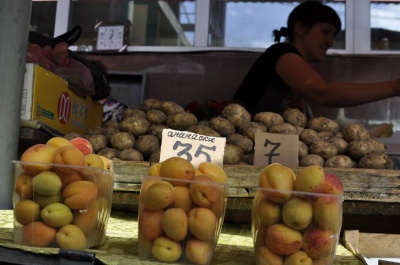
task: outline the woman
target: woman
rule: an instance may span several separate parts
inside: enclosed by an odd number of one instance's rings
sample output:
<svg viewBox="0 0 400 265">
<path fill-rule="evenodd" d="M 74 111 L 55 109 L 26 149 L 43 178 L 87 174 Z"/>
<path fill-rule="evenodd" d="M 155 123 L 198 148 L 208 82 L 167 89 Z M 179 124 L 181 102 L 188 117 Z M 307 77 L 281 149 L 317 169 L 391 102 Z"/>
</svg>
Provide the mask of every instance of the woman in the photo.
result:
<svg viewBox="0 0 400 265">
<path fill-rule="evenodd" d="M 316 1 L 309 1 L 299 4 L 289 15 L 287 26 L 273 32 L 276 43 L 269 47 L 257 60 L 253 65 L 234 96 L 233 100 L 245 106 L 249 112 L 254 113 L 265 111 L 270 111 L 281 113 L 287 108 L 298 108 L 311 118 L 311 114 L 307 102 L 312 102 L 329 107 L 347 107 L 354 106 L 400 95 L 400 79 L 377 83 L 362 84 L 340 83 L 327 82 L 310 66 L 309 62 L 320 62 L 324 60 L 328 49 L 333 46 L 334 38 L 339 32 L 341 28 L 340 18 L 334 10 L 328 6 Z M 286 37 L 286 42 L 280 44 L 280 37 Z"/>
</svg>

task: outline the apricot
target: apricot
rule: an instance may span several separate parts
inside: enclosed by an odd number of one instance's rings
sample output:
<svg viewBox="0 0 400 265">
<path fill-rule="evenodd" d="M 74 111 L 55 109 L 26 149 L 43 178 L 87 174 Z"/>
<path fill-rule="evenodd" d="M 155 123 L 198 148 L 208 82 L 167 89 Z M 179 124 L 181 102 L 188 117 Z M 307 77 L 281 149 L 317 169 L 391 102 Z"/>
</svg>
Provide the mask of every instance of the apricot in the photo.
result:
<svg viewBox="0 0 400 265">
<path fill-rule="evenodd" d="M 49 171 L 44 171 L 40 173 L 33 177 L 32 181 L 32 185 L 34 192 L 43 195 L 54 195 L 58 193 L 61 189 L 62 187 L 62 183 L 58 175 L 53 172 Z"/>
<path fill-rule="evenodd" d="M 313 165 L 301 168 L 296 177 L 295 186 L 295 191 L 313 192 L 318 193 L 322 192 L 325 186 L 325 174 L 324 169 L 320 166 L 316 165 Z"/>
<path fill-rule="evenodd" d="M 50 245 L 54 243 L 54 241 L 56 233 L 56 229 L 48 225 L 41 221 L 35 221 L 37 222 L 33 222 L 26 225 L 22 228 L 22 239 L 25 245 L 27 245 L 35 247 L 45 247 Z"/>
<path fill-rule="evenodd" d="M 73 144 L 70 141 L 65 138 L 61 137 L 57 136 L 59 137 L 53 137 L 46 142 L 47 145 L 50 145 L 56 148 L 57 149 L 63 146 L 70 146 Z"/>
<path fill-rule="evenodd" d="M 160 173 L 161 177 L 170 178 L 170 179 L 187 180 L 192 180 L 195 175 L 195 167 L 187 160 L 183 158 L 179 157 L 171 157 L 161 162 Z M 174 185 L 179 185 L 184 186 L 189 184 L 189 183 L 182 181 L 172 181 L 170 182 Z"/>
<path fill-rule="evenodd" d="M 70 141 L 72 144 L 73 145 L 80 150 L 83 155 L 85 155 L 93 153 L 93 147 L 91 143 L 86 138 L 80 137 L 76 137 L 78 138 L 71 139 Z"/>
<path fill-rule="evenodd" d="M 166 210 L 163 214 L 162 219 L 162 226 L 163 230 L 168 237 L 176 241 L 180 241 L 184 239 L 186 237 L 188 229 L 188 219 L 186 213 L 183 209 L 179 208 L 171 208 Z"/>
<path fill-rule="evenodd" d="M 40 208 L 39 204 L 31 200 L 26 199 L 28 200 L 23 200 L 19 202 L 15 205 L 14 212 L 16 221 L 21 224 L 24 225 L 34 222 L 38 220 L 39 220 L 40 214 Z"/>
<path fill-rule="evenodd" d="M 56 241 L 59 247 L 61 248 L 75 250 L 83 250 L 87 248 L 87 240 L 85 235 L 81 229 L 77 226 L 72 224 L 69 224 L 62 227 L 61 228 L 56 234 Z"/>
<path fill-rule="evenodd" d="M 32 199 L 33 195 L 32 178 L 32 176 L 26 174 L 22 174 L 18 176 L 15 181 L 15 189 L 14 187 L 15 192 L 19 195 L 20 199 Z"/>
<path fill-rule="evenodd" d="M 221 190 L 219 186 L 215 185 L 213 179 L 207 175 L 198 175 L 193 177 L 193 181 L 190 185 L 190 194 L 192 199 L 198 206 L 205 207 L 210 207 L 214 203 L 218 201 L 221 197 Z"/>
<path fill-rule="evenodd" d="M 170 207 L 175 208 L 179 208 L 183 209 L 186 213 L 188 213 L 192 207 L 193 203 L 193 201 L 190 195 L 190 192 L 188 187 L 182 186 L 174 186 L 175 194 L 174 199 Z"/>
<path fill-rule="evenodd" d="M 52 203 L 43 208 L 40 215 L 42 220 L 43 221 L 47 224 L 53 227 L 61 227 L 68 224 L 72 222 L 73 218 L 73 215 L 70 209 L 65 204 L 59 203 Z"/>
<path fill-rule="evenodd" d="M 153 211 L 145 209 L 139 213 L 139 220 L 138 224 L 139 228 L 139 240 L 141 243 L 145 241 L 149 242 L 154 240 L 162 235 L 162 221 L 163 211 L 161 210 Z"/>
<path fill-rule="evenodd" d="M 51 170 L 52 166 L 50 163 L 53 163 L 54 155 L 57 149 L 53 146 L 44 144 L 35 144 L 24 151 L 21 157 L 21 162 L 28 162 L 26 163 L 21 163 L 21 166 L 27 174 L 32 175 L 32 176 L 43 171 Z"/>
<path fill-rule="evenodd" d="M 302 250 L 307 253 L 309 257 L 313 259 L 317 259 L 327 257 L 335 251 L 338 238 L 329 230 L 325 230 L 318 228 L 311 228 L 304 233 L 303 238 L 303 243 Z"/>
<path fill-rule="evenodd" d="M 96 208 L 92 207 L 83 210 L 79 210 L 74 213 L 74 215 L 72 223 L 73 224 L 79 227 L 84 233 L 87 236 L 91 235 L 91 234 L 94 230 L 97 224 L 97 214 L 98 212 Z"/>
<path fill-rule="evenodd" d="M 107 170 L 111 170 L 111 160 L 106 157 L 102 155 L 99 155 L 100 157 L 103 160 L 104 168 L 102 169 Z"/>
<path fill-rule="evenodd" d="M 160 174 L 161 163 L 155 163 L 151 165 L 148 171 L 148 175 L 150 176 L 154 176 L 158 177 L 162 176 Z"/>
<path fill-rule="evenodd" d="M 187 260 L 191 263 L 196 264 L 210 264 L 214 251 L 212 243 L 212 241 L 205 241 L 193 239 L 189 239 L 186 245 L 185 252 L 185 256 Z"/>
<path fill-rule="evenodd" d="M 173 202 L 174 198 L 174 189 L 171 183 L 166 181 L 162 180 L 161 181 L 157 181 L 148 187 L 145 193 L 141 194 L 141 200 L 143 204 L 147 209 L 152 210 L 160 210 L 168 206 Z"/>
<path fill-rule="evenodd" d="M 213 179 L 215 181 L 222 184 L 226 184 L 227 180 L 227 177 L 226 173 L 222 167 L 217 164 L 210 162 L 201 162 L 198 167 L 198 170 L 203 173 L 202 174 L 211 176 Z"/>
<path fill-rule="evenodd" d="M 84 209 L 88 207 L 96 198 L 98 194 L 98 187 L 92 182 L 83 180 L 81 181 L 76 181 L 72 183 L 65 187 L 63 191 L 64 202 L 69 208 L 74 209 Z"/>
<path fill-rule="evenodd" d="M 262 265 L 266 264 L 271 265 L 282 265 L 284 264 L 283 259 L 281 256 L 273 252 L 266 247 L 265 246 L 261 246 L 256 249 L 255 254 L 256 265 Z"/>
<path fill-rule="evenodd" d="M 197 207 L 188 212 L 188 224 L 190 232 L 197 238 L 201 240 L 213 240 L 215 236 L 215 232 L 217 228 L 217 219 L 214 213 L 210 209 L 202 207 Z"/>
<path fill-rule="evenodd" d="M 63 200 L 62 191 L 60 190 L 59 192 L 54 195 L 43 195 L 35 193 L 34 196 L 34 201 L 38 203 L 39 204 L 41 209 L 42 209 L 46 206 L 52 203 L 62 202 Z"/>
<path fill-rule="evenodd" d="M 183 253 L 182 247 L 180 243 L 168 238 L 169 237 L 158 237 L 154 242 L 152 248 L 152 253 L 153 257 L 160 261 L 165 262 L 172 262 L 177 261 L 182 255 L 182 251 Z"/>
<path fill-rule="evenodd" d="M 85 160 L 85 162 L 86 166 L 93 167 L 97 168 L 105 170 L 104 169 L 104 164 L 103 160 L 99 155 L 92 153 L 84 156 Z"/>
<path fill-rule="evenodd" d="M 292 195 L 291 191 L 294 189 L 294 185 L 296 177 L 292 169 L 286 166 L 282 165 L 278 163 L 273 163 L 264 168 L 259 177 L 259 187 L 269 189 L 283 190 L 281 191 L 266 191 L 268 199 L 277 203 L 281 203 L 287 201 Z M 289 192 L 283 192 L 287 190 Z"/>
<path fill-rule="evenodd" d="M 62 183 L 62 187 L 65 187 L 71 183 L 77 181 L 82 180 L 82 177 L 78 171 L 69 172 L 65 173 L 60 171 L 56 168 L 55 167 L 54 171 L 59 177 Z"/>
<path fill-rule="evenodd" d="M 277 254 L 282 255 L 287 255 L 292 254 L 296 252 L 301 249 L 303 242 L 302 234 L 298 231 L 288 227 L 282 224 L 275 224 L 268 227 L 266 233 L 266 244 L 267 248 Z"/>
<path fill-rule="evenodd" d="M 56 169 L 64 173 L 73 173 L 77 169 L 73 167 L 76 166 L 85 166 L 85 159 L 83 154 L 79 149 L 74 146 L 64 146 L 57 149 L 54 155 L 54 163 L 63 165 L 65 166 L 57 166 Z"/>
</svg>

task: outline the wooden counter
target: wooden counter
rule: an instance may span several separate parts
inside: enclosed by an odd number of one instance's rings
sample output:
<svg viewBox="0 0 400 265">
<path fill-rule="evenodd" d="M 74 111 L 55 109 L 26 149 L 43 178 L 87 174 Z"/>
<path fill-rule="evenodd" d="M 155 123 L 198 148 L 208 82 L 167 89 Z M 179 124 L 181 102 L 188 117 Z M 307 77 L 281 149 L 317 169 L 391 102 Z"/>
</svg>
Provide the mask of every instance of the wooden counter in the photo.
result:
<svg viewBox="0 0 400 265">
<path fill-rule="evenodd" d="M 106 243 L 102 246 L 88 250 L 89 253 L 94 253 L 97 262 L 92 264 L 99 264 L 122 265 L 128 264 L 157 265 L 162 264 L 157 262 L 149 262 L 143 261 L 138 258 L 137 224 L 137 214 L 126 212 L 113 212 L 108 223 L 106 235 Z M 13 243 L 12 235 L 13 221 L 13 214 L 12 210 L 4 210 L 0 212 L 0 264 L 6 264 L 11 261 L 15 264 L 61 264 L 58 255 L 59 248 L 36 248 L 23 246 Z M 213 258 L 211 265 L 223 264 L 226 265 L 251 265 L 255 264 L 250 225 L 228 224 L 224 224 L 219 239 Z M 340 244 L 337 248 L 334 265 L 362 265 L 361 261 L 357 259 L 354 255 Z M 77 262 L 73 265 L 83 265 L 88 263 Z"/>
</svg>

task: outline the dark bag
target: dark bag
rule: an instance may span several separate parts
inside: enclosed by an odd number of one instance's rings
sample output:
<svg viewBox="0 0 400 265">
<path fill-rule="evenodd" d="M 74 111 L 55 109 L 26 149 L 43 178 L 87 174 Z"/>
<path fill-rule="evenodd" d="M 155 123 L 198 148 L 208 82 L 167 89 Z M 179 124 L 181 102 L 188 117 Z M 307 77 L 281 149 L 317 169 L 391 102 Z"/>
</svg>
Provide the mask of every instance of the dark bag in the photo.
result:
<svg viewBox="0 0 400 265">
<path fill-rule="evenodd" d="M 81 96 L 90 96 L 96 100 L 107 98 L 110 94 L 109 80 L 105 69 L 101 63 L 87 59 L 81 55 L 68 49 L 68 47 L 74 44 L 79 38 L 82 31 L 82 27 L 76 26 L 64 34 L 52 39 L 33 31 L 29 31 L 29 44 L 27 58 L 28 62 L 36 63 L 49 70 L 59 75 L 68 81 L 70 89 Z"/>
</svg>

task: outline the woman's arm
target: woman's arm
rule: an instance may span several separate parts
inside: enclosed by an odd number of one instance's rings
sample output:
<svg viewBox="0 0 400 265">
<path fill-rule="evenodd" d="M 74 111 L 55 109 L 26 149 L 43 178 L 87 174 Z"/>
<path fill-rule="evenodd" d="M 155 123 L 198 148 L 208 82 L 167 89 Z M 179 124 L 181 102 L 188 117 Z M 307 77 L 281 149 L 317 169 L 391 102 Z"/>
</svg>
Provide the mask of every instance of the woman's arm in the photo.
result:
<svg viewBox="0 0 400 265">
<path fill-rule="evenodd" d="M 383 82 L 362 84 L 352 83 L 331 83 L 327 82 L 299 55 L 292 53 L 288 53 L 281 56 L 277 62 L 276 66 L 276 70 L 278 74 L 287 85 L 306 99 L 317 103 L 324 106 L 333 107 L 345 107 L 354 106 L 379 100 L 400 95 L 400 79 Z"/>
</svg>

